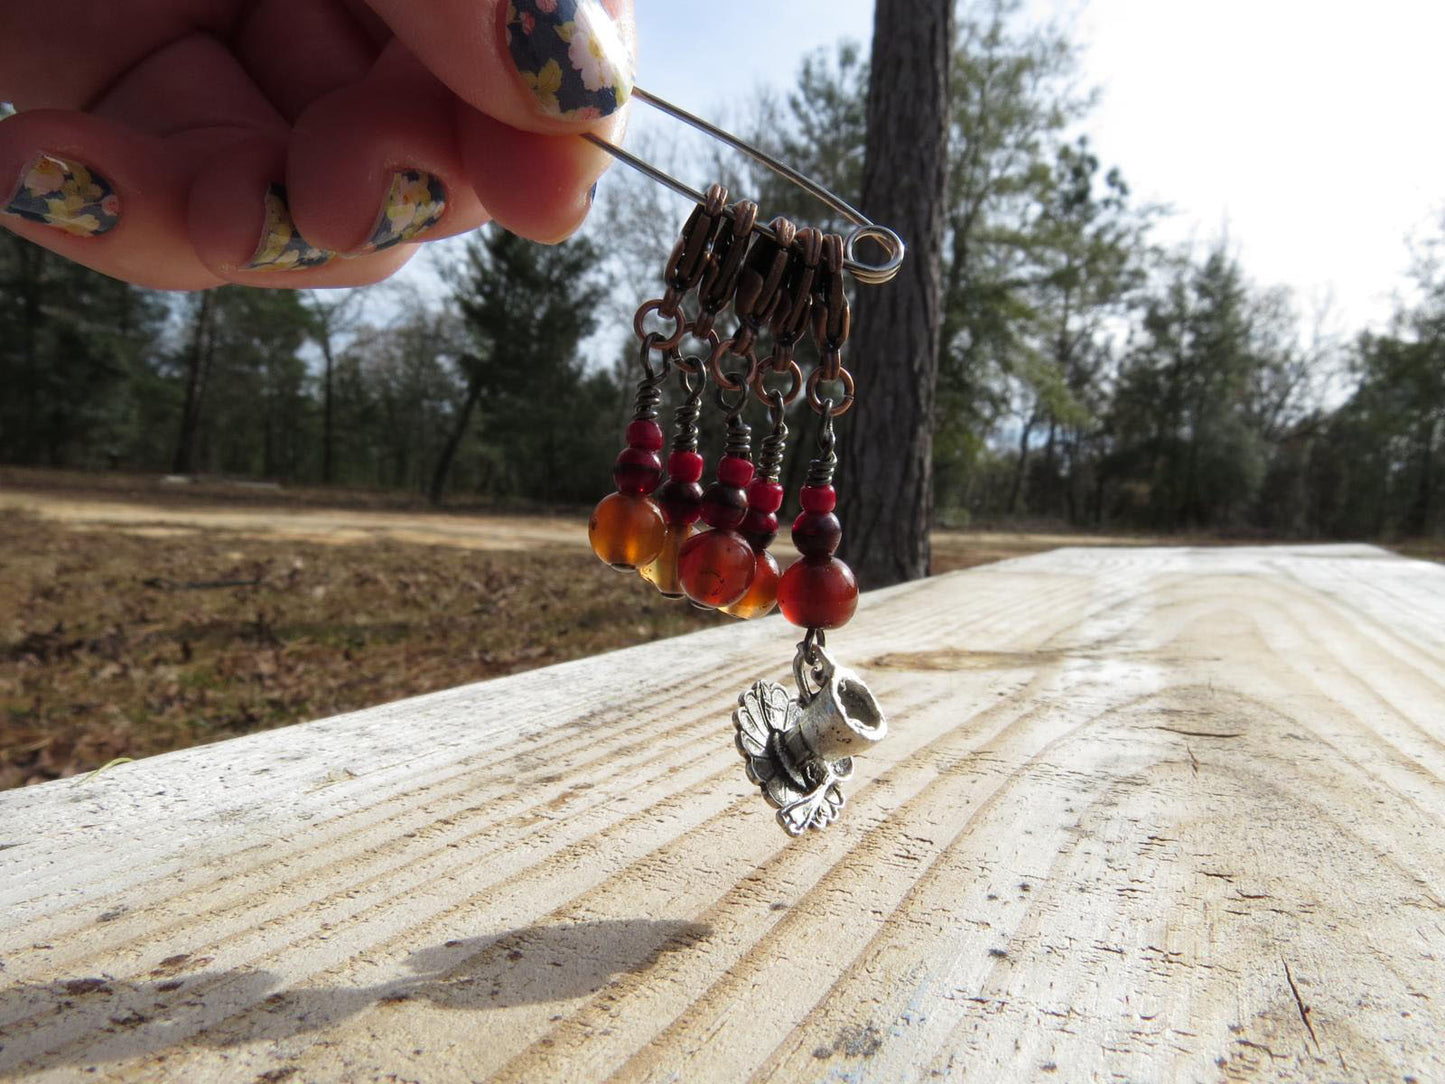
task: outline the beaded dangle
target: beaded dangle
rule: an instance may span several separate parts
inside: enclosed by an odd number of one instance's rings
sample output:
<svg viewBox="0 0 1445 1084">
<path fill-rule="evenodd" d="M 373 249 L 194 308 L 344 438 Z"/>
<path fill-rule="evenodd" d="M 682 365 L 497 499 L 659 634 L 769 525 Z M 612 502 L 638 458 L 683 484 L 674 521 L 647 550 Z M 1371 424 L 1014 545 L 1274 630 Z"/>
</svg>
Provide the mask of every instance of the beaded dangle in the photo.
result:
<svg viewBox="0 0 1445 1084">
<path fill-rule="evenodd" d="M 805 631 L 792 663 L 796 693 L 772 681 L 756 681 L 740 697 L 732 718 L 748 777 L 777 811 L 778 822 L 794 836 L 830 824 L 845 803 L 840 785 L 852 772 L 852 756 L 885 737 L 888 723 L 862 678 L 833 660 L 825 636 L 846 624 L 858 605 L 857 579 L 837 554 L 843 535 L 837 509 L 835 420 L 853 407 L 855 388 L 841 357 L 851 320 L 843 281 L 852 242 L 780 219 L 759 226 L 756 205 L 746 200 L 726 207 L 726 191 L 715 184 L 695 206 L 665 266 L 663 295 L 643 302 L 634 318 L 643 370 L 624 447 L 613 468 L 616 490 L 598 505 L 588 530 L 595 553 L 616 570 L 638 572 L 663 595 L 742 619 L 759 618 L 777 608 L 785 619 Z M 783 572 L 770 548 L 778 535 L 788 434 L 787 411 L 805 391 L 807 405 L 821 417 L 817 447 L 800 490 L 790 537 L 800 556 Z M 698 425 L 709 383 L 725 426 L 724 444 L 706 489 Z M 665 377 L 676 368 L 682 397 L 673 411 L 673 437 L 664 472 L 662 430 L 657 421 Z M 755 461 L 746 410 L 754 399 L 766 406 L 768 426 Z M 805 381 L 795 353 L 800 340 L 811 331 L 820 359 Z M 705 346 L 705 357 L 681 352 L 687 338 Z M 720 330 L 729 308 L 737 322 L 730 335 Z"/>
</svg>

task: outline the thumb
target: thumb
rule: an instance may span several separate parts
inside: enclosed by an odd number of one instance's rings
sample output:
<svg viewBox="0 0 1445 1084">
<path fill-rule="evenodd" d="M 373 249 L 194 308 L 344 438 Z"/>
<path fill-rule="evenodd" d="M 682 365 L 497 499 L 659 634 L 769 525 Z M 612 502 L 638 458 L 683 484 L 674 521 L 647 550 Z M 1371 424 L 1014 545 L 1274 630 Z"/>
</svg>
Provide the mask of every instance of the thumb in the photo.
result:
<svg viewBox="0 0 1445 1084">
<path fill-rule="evenodd" d="M 365 0 L 367 4 L 430 71 L 466 103 L 511 127 L 545 133 L 578 132 L 619 111 L 631 94 L 635 52 L 631 0 Z"/>
</svg>

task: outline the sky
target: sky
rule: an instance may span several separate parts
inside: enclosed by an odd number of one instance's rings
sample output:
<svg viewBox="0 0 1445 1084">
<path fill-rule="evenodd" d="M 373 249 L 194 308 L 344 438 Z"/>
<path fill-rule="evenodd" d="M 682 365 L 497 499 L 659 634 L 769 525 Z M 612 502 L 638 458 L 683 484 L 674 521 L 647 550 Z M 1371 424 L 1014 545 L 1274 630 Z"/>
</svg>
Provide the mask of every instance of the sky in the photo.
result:
<svg viewBox="0 0 1445 1084">
<path fill-rule="evenodd" d="M 1083 125 L 1105 165 L 1118 165 L 1138 200 L 1170 205 L 1174 213 L 1155 233 L 1160 241 L 1206 244 L 1223 235 L 1257 284 L 1291 286 L 1306 317 L 1328 298 L 1328 324 L 1344 334 L 1385 323 L 1410 261 L 1407 240 L 1434 231 L 1445 206 L 1445 140 L 1440 139 L 1442 92 L 1438 54 L 1445 37 L 1445 6 L 1430 0 L 1375 0 L 1371 3 L 1281 0 L 1029 0 L 1025 17 L 1064 22 L 1082 48 L 1081 85 L 1100 88 L 1100 104 Z M 804 54 L 848 36 L 866 45 L 872 34 L 872 0 L 729 0 L 725 7 L 666 0 L 635 0 L 639 33 L 638 85 L 709 117 L 729 116 L 761 86 L 789 87 Z M 638 105 L 633 127 L 663 134 L 671 123 Z M 683 178 L 702 188 L 707 178 Z"/>
</svg>

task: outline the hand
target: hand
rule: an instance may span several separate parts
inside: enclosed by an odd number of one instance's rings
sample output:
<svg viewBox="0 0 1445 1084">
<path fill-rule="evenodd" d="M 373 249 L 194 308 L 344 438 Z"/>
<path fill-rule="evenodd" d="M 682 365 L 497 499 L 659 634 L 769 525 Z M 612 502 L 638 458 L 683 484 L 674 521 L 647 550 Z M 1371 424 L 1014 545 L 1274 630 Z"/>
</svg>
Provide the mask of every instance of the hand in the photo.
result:
<svg viewBox="0 0 1445 1084">
<path fill-rule="evenodd" d="M 0 224 L 47 248 L 117 278 L 154 288 L 195 289 L 227 282 L 284 287 L 351 286 L 382 280 L 406 262 L 418 242 L 470 230 L 490 218 L 515 233 L 542 241 L 560 240 L 579 226 L 607 157 L 576 134 L 589 128 L 609 135 L 631 90 L 632 0 L 11 0 L 0 5 L 0 97 L 20 110 L 0 125 Z"/>
</svg>

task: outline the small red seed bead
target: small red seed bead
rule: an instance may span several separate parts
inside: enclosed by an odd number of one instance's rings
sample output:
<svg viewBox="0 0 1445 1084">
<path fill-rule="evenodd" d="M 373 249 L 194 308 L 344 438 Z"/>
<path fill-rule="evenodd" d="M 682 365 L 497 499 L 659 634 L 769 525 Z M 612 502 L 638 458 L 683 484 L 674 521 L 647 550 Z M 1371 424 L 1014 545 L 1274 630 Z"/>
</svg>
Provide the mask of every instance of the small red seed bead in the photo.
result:
<svg viewBox="0 0 1445 1084">
<path fill-rule="evenodd" d="M 803 510 L 809 512 L 827 513 L 833 511 L 836 506 L 836 489 L 831 485 L 825 486 L 803 486 L 800 492 L 800 502 Z"/>
<path fill-rule="evenodd" d="M 674 451 L 668 456 L 667 467 L 668 473 L 671 478 L 684 482 L 697 482 L 701 479 L 705 465 L 703 456 L 697 452 L 687 451 Z"/>
<path fill-rule="evenodd" d="M 754 476 L 754 466 L 750 461 L 742 457 L 729 455 L 722 458 L 718 463 L 717 474 L 718 481 L 726 485 L 741 488 L 748 486 Z"/>
<path fill-rule="evenodd" d="M 691 524 L 698 520 L 702 511 L 703 489 L 696 481 L 683 481 L 674 477 L 663 483 L 656 493 L 655 497 L 668 523 L 676 525 Z"/>
<path fill-rule="evenodd" d="M 721 529 L 734 529 L 742 522 L 748 511 L 746 493 L 743 489 L 715 482 L 704 492 L 701 518 L 710 526 Z"/>
<path fill-rule="evenodd" d="M 663 432 L 661 427 L 656 421 L 648 420 L 633 420 L 626 428 L 626 439 L 629 446 L 637 448 L 643 448 L 655 452 L 660 450 L 663 445 Z"/>
<path fill-rule="evenodd" d="M 858 599 L 858 587 L 852 572 L 845 563 L 834 557 L 803 557 L 784 572 L 778 588 L 778 606 L 787 620 L 800 628 L 834 629 L 846 624 L 854 614 Z"/>
<path fill-rule="evenodd" d="M 760 478 L 753 481 L 748 488 L 748 499 L 750 509 L 766 513 L 777 512 L 781 506 L 784 498 L 784 488 L 780 483 Z"/>
<path fill-rule="evenodd" d="M 613 478 L 618 492 L 632 494 L 646 494 L 656 488 L 662 477 L 662 466 L 660 458 L 655 452 L 631 445 L 618 454 L 613 470 Z"/>
<path fill-rule="evenodd" d="M 738 529 L 750 543 L 755 551 L 762 554 L 774 540 L 778 532 L 779 523 L 777 515 L 771 512 L 763 512 L 755 508 L 751 508 Z"/>
<path fill-rule="evenodd" d="M 679 558 L 679 579 L 685 595 L 700 607 L 715 608 L 734 604 L 746 593 L 755 573 L 756 559 L 752 549 L 741 535 L 729 530 L 711 530 L 695 535 L 684 543 Z"/>
<path fill-rule="evenodd" d="M 836 552 L 841 541 L 842 533 L 841 523 L 835 514 L 804 511 L 795 520 L 792 530 L 793 543 L 802 555 L 810 557 L 824 557 Z"/>
</svg>

